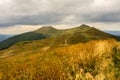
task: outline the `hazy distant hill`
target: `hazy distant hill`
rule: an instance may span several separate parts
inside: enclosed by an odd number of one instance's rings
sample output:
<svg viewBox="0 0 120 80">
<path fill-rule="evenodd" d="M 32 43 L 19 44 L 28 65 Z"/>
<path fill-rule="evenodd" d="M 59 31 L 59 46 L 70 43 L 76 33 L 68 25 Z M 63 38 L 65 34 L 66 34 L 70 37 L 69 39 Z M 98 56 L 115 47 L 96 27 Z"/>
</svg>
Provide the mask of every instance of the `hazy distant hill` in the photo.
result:
<svg viewBox="0 0 120 80">
<path fill-rule="evenodd" d="M 84 24 L 80 26 L 74 28 L 61 30 L 53 28 L 54 27 L 49 26 L 45 26 L 37 30 L 30 32 L 14 36 L 0 43 L 0 49 L 4 49 L 9 47 L 19 42 L 24 41 L 30 41 L 43 39 L 48 38 L 54 38 L 55 43 L 53 44 L 58 44 L 59 42 L 60 46 L 62 44 L 72 44 L 80 42 L 86 42 L 92 40 L 98 39 L 102 39 L 113 38 L 118 39 L 118 37 L 104 32 L 97 29 Z"/>
<path fill-rule="evenodd" d="M 0 34 L 0 42 L 12 36 L 13 35 L 6 35 Z"/>
<path fill-rule="evenodd" d="M 120 31 L 105 31 L 105 32 L 115 35 L 120 36 Z"/>
</svg>

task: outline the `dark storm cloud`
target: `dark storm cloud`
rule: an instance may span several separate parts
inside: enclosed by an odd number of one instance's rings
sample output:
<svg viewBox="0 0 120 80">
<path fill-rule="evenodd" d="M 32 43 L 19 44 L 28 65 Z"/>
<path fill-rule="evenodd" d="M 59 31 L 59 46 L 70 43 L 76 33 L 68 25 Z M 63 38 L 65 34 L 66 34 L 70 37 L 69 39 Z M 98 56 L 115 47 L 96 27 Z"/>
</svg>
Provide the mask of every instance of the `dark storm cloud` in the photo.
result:
<svg viewBox="0 0 120 80">
<path fill-rule="evenodd" d="M 5 26 L 22 25 L 41 25 L 46 24 L 44 25 L 53 24 L 63 24 L 86 22 L 119 22 L 120 20 L 120 9 L 119 5 L 120 1 L 118 0 L 1 0 L 0 3 L 0 26 Z"/>
</svg>

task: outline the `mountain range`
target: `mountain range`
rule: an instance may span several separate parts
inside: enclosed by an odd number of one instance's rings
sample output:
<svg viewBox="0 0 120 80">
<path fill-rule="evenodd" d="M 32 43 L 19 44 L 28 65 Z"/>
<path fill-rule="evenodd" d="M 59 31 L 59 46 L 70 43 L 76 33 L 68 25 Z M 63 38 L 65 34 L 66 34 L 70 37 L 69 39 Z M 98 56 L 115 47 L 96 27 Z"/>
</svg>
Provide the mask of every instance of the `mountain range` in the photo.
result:
<svg viewBox="0 0 120 80">
<path fill-rule="evenodd" d="M 120 36 L 120 31 L 105 31 L 105 32 L 115 35 Z"/>
<path fill-rule="evenodd" d="M 89 25 L 81 24 L 83 25 L 74 28 L 68 29 L 56 29 L 51 26 L 45 26 L 40 28 L 40 29 L 33 31 L 25 33 L 11 37 L 5 40 L 0 43 L 0 49 L 5 49 L 17 43 L 24 41 L 32 41 L 37 40 L 52 39 L 54 43 L 53 42 L 54 46 L 63 45 L 73 44 L 81 42 L 87 42 L 91 40 L 101 39 L 105 39 L 112 38 L 119 40 L 119 37 L 117 36 L 115 36 L 111 34 L 104 32 L 93 27 L 87 26 Z"/>
<path fill-rule="evenodd" d="M 13 35 L 10 35 L 0 34 L 0 42 L 1 42 L 7 39 Z"/>
</svg>

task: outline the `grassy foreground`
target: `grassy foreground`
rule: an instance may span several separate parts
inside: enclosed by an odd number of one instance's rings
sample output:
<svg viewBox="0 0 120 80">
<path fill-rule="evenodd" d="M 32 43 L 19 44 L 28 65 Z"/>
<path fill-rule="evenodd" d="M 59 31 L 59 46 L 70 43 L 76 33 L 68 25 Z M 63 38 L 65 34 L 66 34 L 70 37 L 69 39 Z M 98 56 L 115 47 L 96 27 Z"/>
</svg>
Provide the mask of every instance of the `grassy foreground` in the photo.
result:
<svg viewBox="0 0 120 80">
<path fill-rule="evenodd" d="M 0 80 L 120 80 L 120 43 L 115 40 L 111 39 L 109 40 L 101 40 L 91 41 L 87 43 L 82 43 L 69 46 L 55 48 L 53 49 L 48 49 L 44 51 L 38 51 L 29 53 L 18 54 L 7 58 L 1 59 L 0 60 Z"/>
</svg>

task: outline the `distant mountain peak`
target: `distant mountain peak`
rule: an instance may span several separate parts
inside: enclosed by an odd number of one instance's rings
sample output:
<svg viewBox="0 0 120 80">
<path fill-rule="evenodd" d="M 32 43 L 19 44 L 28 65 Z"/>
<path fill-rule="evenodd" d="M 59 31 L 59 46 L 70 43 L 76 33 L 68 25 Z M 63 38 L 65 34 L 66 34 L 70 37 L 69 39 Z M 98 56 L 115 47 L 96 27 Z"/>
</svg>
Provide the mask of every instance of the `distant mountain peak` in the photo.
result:
<svg viewBox="0 0 120 80">
<path fill-rule="evenodd" d="M 55 36 L 58 32 L 60 30 L 58 30 L 51 26 L 44 26 L 35 31 L 34 32 L 43 34 L 44 35 L 48 37 L 53 36 Z"/>
<path fill-rule="evenodd" d="M 75 31 L 79 31 L 83 32 L 88 30 L 92 28 L 93 27 L 91 27 L 87 25 L 83 24 L 73 29 L 77 30 Z"/>
<path fill-rule="evenodd" d="M 51 26 L 44 26 L 35 31 L 40 32 L 44 32 L 49 31 L 58 30 Z"/>
<path fill-rule="evenodd" d="M 56 29 L 51 26 L 44 26 L 39 29 Z"/>
<path fill-rule="evenodd" d="M 79 27 L 84 27 L 91 28 L 91 27 L 85 24 L 83 24 Z"/>
</svg>

